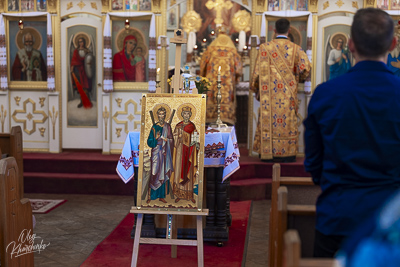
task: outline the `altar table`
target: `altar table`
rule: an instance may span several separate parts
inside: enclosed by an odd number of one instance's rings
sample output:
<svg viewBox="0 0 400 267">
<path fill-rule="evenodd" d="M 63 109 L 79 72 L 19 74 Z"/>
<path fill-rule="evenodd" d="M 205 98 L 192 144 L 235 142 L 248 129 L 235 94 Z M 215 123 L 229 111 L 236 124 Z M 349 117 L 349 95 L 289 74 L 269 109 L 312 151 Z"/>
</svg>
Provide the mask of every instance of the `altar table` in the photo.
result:
<svg viewBox="0 0 400 267">
<path fill-rule="evenodd" d="M 223 173 L 222 175 L 223 181 L 230 177 L 235 171 L 239 169 L 239 159 L 240 155 L 234 126 L 232 127 L 220 128 L 218 133 L 211 130 L 206 131 L 205 138 L 205 146 L 204 167 L 223 167 Z M 121 179 L 126 183 L 130 181 L 134 176 L 135 172 L 134 167 L 138 167 L 139 161 L 139 151 L 140 131 L 135 131 L 133 132 L 129 132 L 126 138 L 120 158 L 117 165 L 117 172 Z"/>
<path fill-rule="evenodd" d="M 204 230 L 204 240 L 221 242 L 228 240 L 229 232 L 229 227 L 231 223 L 229 189 L 229 177 L 240 168 L 239 161 L 240 155 L 234 126 L 233 127 L 219 128 L 217 132 L 213 129 L 207 129 L 205 136 L 205 154 L 204 158 L 205 176 L 206 206 L 209 210 L 209 216 L 206 217 L 206 226 Z M 121 179 L 126 183 L 134 178 L 134 192 L 137 192 L 137 173 L 137 168 L 139 165 L 139 153 L 140 131 L 129 132 L 126 138 L 120 158 L 118 162 L 116 170 Z M 143 225 L 142 236 L 151 237 L 162 237 L 166 233 L 160 229 L 155 229 L 154 215 L 145 215 Z M 192 231 L 186 232 L 181 229 L 178 233 L 178 237 L 187 238 L 193 237 L 196 233 Z"/>
</svg>

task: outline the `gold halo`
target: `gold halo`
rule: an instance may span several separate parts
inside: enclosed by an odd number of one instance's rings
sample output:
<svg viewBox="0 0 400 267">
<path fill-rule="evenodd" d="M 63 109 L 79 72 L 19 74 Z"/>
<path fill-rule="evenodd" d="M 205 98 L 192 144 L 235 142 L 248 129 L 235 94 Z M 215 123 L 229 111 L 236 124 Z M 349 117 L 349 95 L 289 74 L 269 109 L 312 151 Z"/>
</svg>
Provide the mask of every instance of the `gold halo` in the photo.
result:
<svg viewBox="0 0 400 267">
<path fill-rule="evenodd" d="M 155 105 L 153 109 L 153 113 L 155 121 L 156 123 L 158 118 L 157 116 L 157 112 L 159 108 L 163 107 L 167 110 L 166 111 L 165 121 L 169 122 L 168 121 L 170 117 L 171 111 L 170 107 L 166 104 L 162 103 Z"/>
<path fill-rule="evenodd" d="M 249 31 L 250 31 L 251 23 L 251 17 L 250 13 L 245 10 L 241 10 L 237 12 L 236 12 L 233 18 L 232 17 L 232 22 L 234 29 L 238 32 L 242 31 L 242 30 L 246 32 Z"/>
<path fill-rule="evenodd" d="M 348 41 L 348 38 L 346 34 L 341 32 L 336 32 L 338 33 L 333 34 L 330 39 L 330 45 L 332 49 L 336 49 L 337 45 L 336 46 L 338 39 L 343 39 L 343 47 L 347 45 Z"/>
<path fill-rule="evenodd" d="M 181 25 L 183 29 L 186 33 L 188 33 L 192 31 L 194 32 L 198 32 L 200 30 L 202 23 L 202 19 L 200 15 L 196 12 L 193 10 L 189 10 L 191 11 L 186 12 L 181 19 Z"/>
<path fill-rule="evenodd" d="M 182 112 L 182 108 L 185 107 L 189 106 L 190 107 L 192 111 L 191 111 L 192 113 L 191 118 L 194 118 L 196 114 L 196 109 L 194 105 L 189 103 L 184 103 L 186 104 L 183 104 L 179 106 L 177 111 L 177 115 L 180 121 L 183 121 L 183 118 L 181 114 Z"/>
<path fill-rule="evenodd" d="M 142 33 L 137 29 L 133 27 L 128 28 L 130 29 L 124 29 L 126 28 L 121 29 L 117 34 L 115 41 L 115 44 L 118 50 L 118 51 L 122 51 L 124 47 L 123 40 L 124 42 L 125 37 L 129 35 L 133 35 L 137 40 L 137 44 L 136 48 L 141 47 L 143 51 L 143 56 L 146 57 L 148 52 L 148 47 L 146 46 L 144 37 Z"/>
<path fill-rule="evenodd" d="M 292 26 L 290 26 L 290 30 L 288 38 L 291 39 L 290 37 L 293 37 L 293 43 L 297 44 L 297 45 L 301 46 L 302 42 L 302 37 L 299 30 L 296 28 Z M 275 39 L 276 35 L 276 33 L 273 34 L 273 39 Z"/>
<path fill-rule="evenodd" d="M 79 44 L 78 43 L 79 38 L 81 38 L 85 39 L 86 43 L 86 48 L 88 48 L 90 46 L 91 42 L 90 38 L 88 34 L 84 32 L 79 32 L 76 34 L 75 35 L 73 39 L 73 43 L 76 49 L 77 47 L 78 49 Z"/>
<path fill-rule="evenodd" d="M 23 48 L 24 48 L 23 37 L 25 34 L 30 33 L 33 37 L 35 41 L 34 45 L 33 43 L 33 48 L 37 50 L 40 50 L 42 43 L 42 37 L 38 30 L 32 27 L 24 27 L 24 29 L 17 32 L 15 39 L 15 43 L 16 43 L 19 50 Z"/>
</svg>

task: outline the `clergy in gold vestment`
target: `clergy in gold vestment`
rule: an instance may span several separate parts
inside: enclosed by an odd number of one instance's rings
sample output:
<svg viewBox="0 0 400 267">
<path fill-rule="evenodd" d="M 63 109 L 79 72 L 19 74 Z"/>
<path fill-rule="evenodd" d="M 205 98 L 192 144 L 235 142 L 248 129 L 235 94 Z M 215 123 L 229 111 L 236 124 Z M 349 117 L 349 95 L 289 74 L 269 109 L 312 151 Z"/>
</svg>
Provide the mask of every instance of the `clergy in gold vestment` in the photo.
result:
<svg viewBox="0 0 400 267">
<path fill-rule="evenodd" d="M 286 19 L 280 19 L 276 21 L 275 28 L 277 38 L 260 46 L 254 69 L 252 80 L 252 89 L 255 93 L 257 98 L 260 102 L 260 111 L 254 143 L 253 149 L 260 154 L 261 159 L 267 160 L 286 161 L 294 161 L 298 150 L 298 140 L 299 134 L 298 127 L 300 123 L 298 116 L 298 106 L 297 91 L 298 83 L 304 81 L 308 76 L 310 72 L 311 66 L 307 56 L 301 47 L 291 42 L 287 37 L 291 23 Z"/>
<path fill-rule="evenodd" d="M 236 95 L 235 86 L 237 78 L 242 74 L 242 66 L 241 59 L 234 44 L 228 35 L 226 35 L 223 28 L 216 39 L 211 43 L 202 57 L 200 67 L 200 75 L 208 78 L 212 85 L 210 86 L 208 94 L 207 103 L 206 122 L 210 123 L 216 121 L 217 117 L 217 91 L 218 93 L 217 82 L 218 69 L 221 65 L 221 93 L 222 97 L 221 104 L 221 111 L 220 115 L 221 119 L 224 123 L 234 124 L 236 121 Z"/>
</svg>

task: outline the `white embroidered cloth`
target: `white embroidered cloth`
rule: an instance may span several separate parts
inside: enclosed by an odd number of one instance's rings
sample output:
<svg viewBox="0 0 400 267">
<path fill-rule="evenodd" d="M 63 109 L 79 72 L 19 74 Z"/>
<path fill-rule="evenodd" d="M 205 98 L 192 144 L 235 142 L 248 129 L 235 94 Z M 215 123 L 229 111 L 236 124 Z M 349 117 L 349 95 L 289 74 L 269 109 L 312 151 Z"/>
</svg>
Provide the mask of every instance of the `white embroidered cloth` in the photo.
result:
<svg viewBox="0 0 400 267">
<path fill-rule="evenodd" d="M 240 155 L 235 131 L 234 127 L 221 128 L 219 132 L 206 133 L 205 138 L 205 148 L 204 167 L 224 167 L 223 174 L 223 181 L 224 181 L 240 168 L 239 161 Z M 139 150 L 140 132 L 134 130 L 127 135 L 120 158 L 117 164 L 116 171 L 120 178 L 126 183 L 133 179 L 135 174 L 134 167 L 139 167 Z"/>
</svg>

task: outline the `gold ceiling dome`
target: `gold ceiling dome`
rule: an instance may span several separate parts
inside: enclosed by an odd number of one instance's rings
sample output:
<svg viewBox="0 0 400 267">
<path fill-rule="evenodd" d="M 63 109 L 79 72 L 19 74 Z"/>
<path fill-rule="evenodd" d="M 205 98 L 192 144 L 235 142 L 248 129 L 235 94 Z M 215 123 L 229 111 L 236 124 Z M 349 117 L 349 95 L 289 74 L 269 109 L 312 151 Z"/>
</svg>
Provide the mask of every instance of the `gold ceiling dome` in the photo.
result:
<svg viewBox="0 0 400 267">
<path fill-rule="evenodd" d="M 183 29 L 186 33 L 193 32 L 198 32 L 201 27 L 202 21 L 202 20 L 199 14 L 193 10 L 190 10 L 183 15 L 181 25 Z"/>
<path fill-rule="evenodd" d="M 237 12 L 236 12 L 233 18 L 232 19 L 232 24 L 235 30 L 235 31 L 239 32 L 242 31 L 246 31 L 244 32 L 250 31 L 251 23 L 251 17 L 250 13 L 245 10 L 241 10 Z"/>
</svg>

